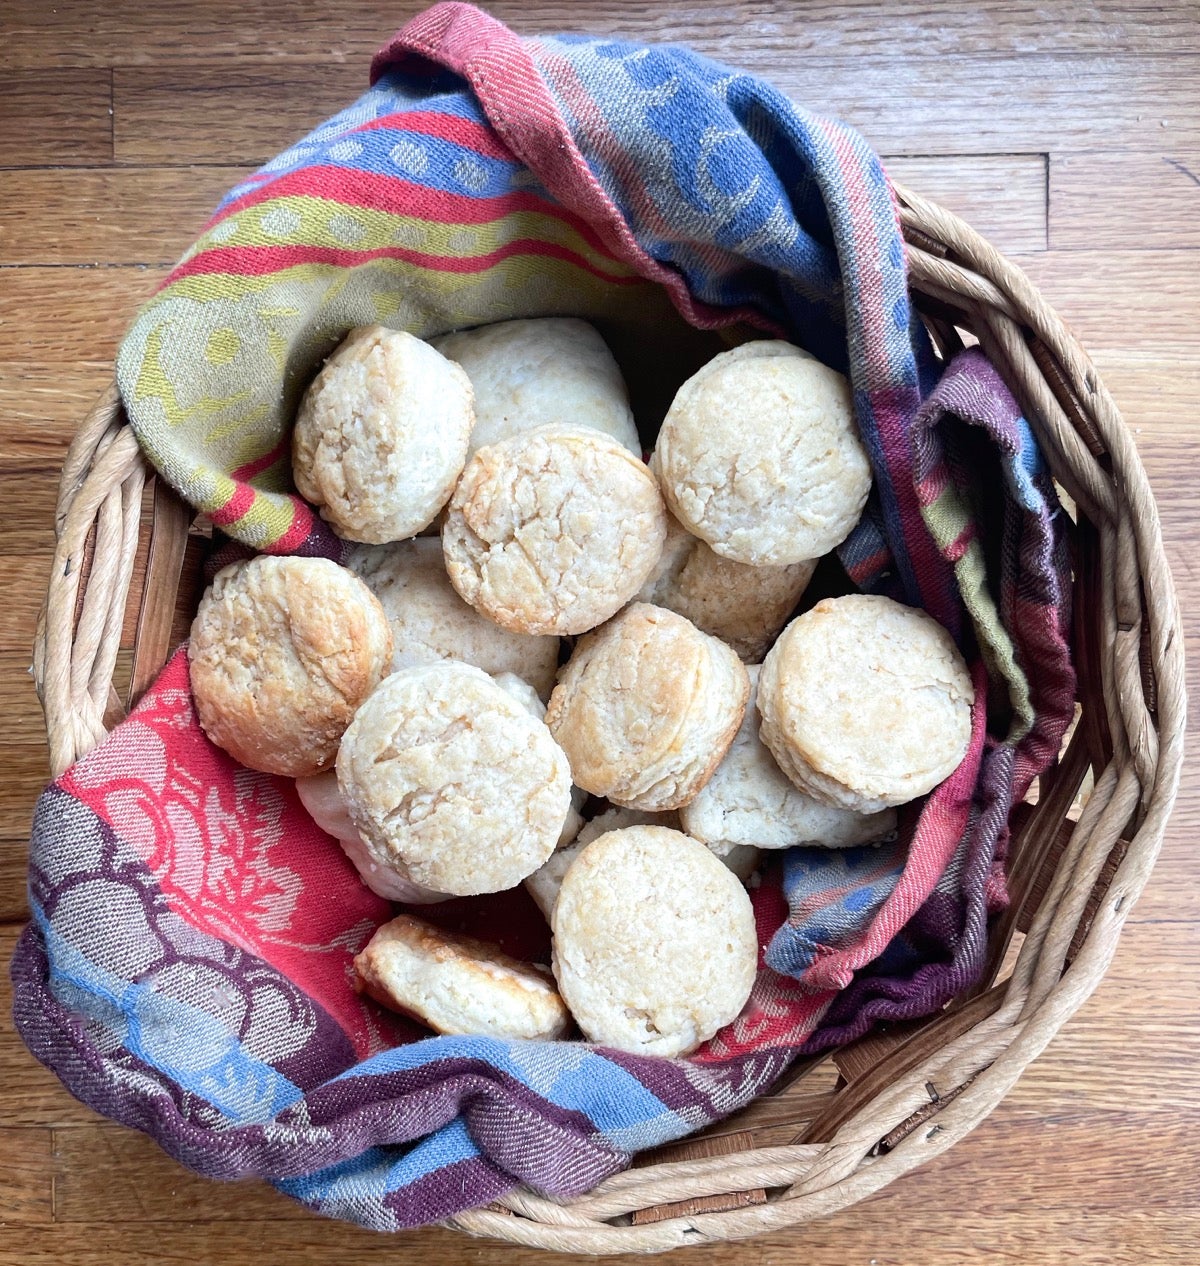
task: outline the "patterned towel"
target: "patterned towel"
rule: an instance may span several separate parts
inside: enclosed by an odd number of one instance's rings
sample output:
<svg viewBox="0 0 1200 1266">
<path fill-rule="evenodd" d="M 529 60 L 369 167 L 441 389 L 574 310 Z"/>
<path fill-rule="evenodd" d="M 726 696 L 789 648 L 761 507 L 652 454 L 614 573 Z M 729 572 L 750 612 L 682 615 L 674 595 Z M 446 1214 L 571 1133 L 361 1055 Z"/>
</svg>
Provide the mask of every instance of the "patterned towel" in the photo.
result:
<svg viewBox="0 0 1200 1266">
<path fill-rule="evenodd" d="M 424 335 L 492 319 L 564 313 L 597 319 L 628 337 L 654 339 L 677 322 L 785 334 L 849 374 L 877 482 L 870 513 L 842 552 L 854 578 L 927 607 L 959 638 L 979 682 L 972 747 L 965 764 L 912 815 L 888 865 L 848 875 L 848 854 L 787 861 L 791 911 L 777 875 L 754 894 L 760 938 L 791 976 L 763 966 L 744 1015 L 686 1061 L 635 1057 L 581 1044 L 427 1038 L 352 993 L 348 962 L 388 910 L 356 881 L 340 852 L 300 811 L 289 783 L 241 769 L 204 739 L 191 708 L 185 656 L 177 655 L 131 718 L 43 794 L 35 818 L 30 884 L 32 920 L 13 961 L 16 1021 L 31 1050 L 97 1111 L 151 1133 L 175 1158 L 212 1177 L 261 1176 L 318 1210 L 384 1230 L 439 1219 L 523 1184 L 568 1197 L 627 1164 L 633 1151 L 676 1138 L 734 1110 L 769 1087 L 802 1047 L 869 1022 L 923 964 L 939 976 L 905 1003 L 930 1006 L 970 975 L 985 911 L 1002 899 L 1003 811 L 1052 752 L 1071 691 L 1052 491 L 1016 409 L 979 357 L 962 363 L 935 414 L 919 411 L 939 372 L 908 302 L 903 249 L 889 188 L 874 155 L 852 130 L 800 110 L 765 84 L 685 52 L 573 36 L 523 41 L 469 5 L 441 4 L 412 21 L 374 61 L 370 92 L 236 188 L 130 329 L 116 366 L 127 411 L 147 452 L 168 480 L 238 541 L 275 552 L 335 552 L 338 543 L 288 487 L 287 424 L 314 368 L 350 325 L 377 320 Z M 1002 455 L 1004 546 L 999 569 L 970 527 L 994 531 L 974 494 L 949 414 L 971 421 Z M 439 913 L 474 929 L 503 912 L 517 952 L 540 953 L 518 896 Z M 893 939 L 917 915 L 922 934 Z"/>
</svg>

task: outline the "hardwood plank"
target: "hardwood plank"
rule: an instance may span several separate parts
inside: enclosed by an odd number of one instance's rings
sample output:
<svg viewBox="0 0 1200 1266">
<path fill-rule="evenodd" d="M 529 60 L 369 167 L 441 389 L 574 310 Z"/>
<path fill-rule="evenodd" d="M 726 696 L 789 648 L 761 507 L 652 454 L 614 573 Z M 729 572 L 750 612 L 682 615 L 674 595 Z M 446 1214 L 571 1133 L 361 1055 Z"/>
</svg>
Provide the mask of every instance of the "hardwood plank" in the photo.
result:
<svg viewBox="0 0 1200 1266">
<path fill-rule="evenodd" d="M 55 487 L 65 452 L 79 424 L 113 376 L 112 362 L 71 358 L 66 361 L 51 359 L 42 361 L 5 363 L 0 376 L 0 415 L 7 420 L 9 431 L 5 439 L 2 464 L 5 471 L 50 481 Z M 85 286 L 80 286 L 76 302 L 86 307 L 88 300 Z M 0 323 L 0 349 L 4 349 L 4 326 Z M 0 287 L 5 275 L 0 271 Z"/>
<path fill-rule="evenodd" d="M 240 1221 L 312 1219 L 301 1207 L 263 1182 L 214 1183 L 178 1165 L 147 1135 L 109 1124 L 59 1129 L 54 1133 L 54 1161 L 56 1174 L 55 1217 L 58 1222 L 73 1222 Z"/>
<path fill-rule="evenodd" d="M 333 64 L 307 68 L 301 78 L 294 69 L 277 63 L 233 69 L 226 65 L 190 65 L 164 70 L 156 68 L 119 68 L 114 74 L 114 152 L 119 163 L 259 163 L 292 144 L 322 121 L 359 97 L 368 87 L 367 65 L 357 62 L 352 65 Z"/>
<path fill-rule="evenodd" d="M 112 363 L 119 342 L 139 305 L 151 294 L 168 269 L 133 266 L 94 269 L 41 267 L 0 268 L 0 365 L 15 362 L 22 365 L 37 363 L 69 366 L 76 361 Z M 13 313 L 22 313 L 20 322 L 13 319 Z"/>
<path fill-rule="evenodd" d="M 1055 58 L 1013 59 L 963 58 L 935 65 L 882 55 L 854 60 L 819 55 L 798 61 L 794 51 L 757 43 L 743 58 L 743 69 L 762 75 L 803 105 L 854 124 L 881 153 L 956 154 L 1044 153 L 1059 150 L 1200 146 L 1200 56 L 1179 57 L 1169 65 L 1152 59 L 1118 56 L 1102 59 Z M 114 72 L 114 155 L 118 162 L 147 164 L 261 162 L 298 139 L 324 118 L 356 99 L 366 87 L 366 63 L 326 63 L 304 68 L 304 91 L 297 91 L 297 70 L 279 62 L 229 65 L 192 62 L 173 69 L 122 67 Z M 1004 111 L 981 109 L 979 103 L 1004 96 Z"/>
<path fill-rule="evenodd" d="M 45 735 L 40 708 L 30 670 L 32 659 L 32 648 L 11 648 L 0 649 L 0 715 L 5 717 L 4 737 L 9 743 L 36 746 L 44 743 Z"/>
<path fill-rule="evenodd" d="M 0 973 L 0 1081 L 4 1093 L 0 1100 L 0 1126 L 47 1128 L 65 1125 L 92 1125 L 101 1121 L 97 1115 L 69 1095 L 57 1078 L 35 1060 L 21 1042 L 12 1025 L 12 985 L 8 969 Z M 0 924 L 0 962 L 9 963 L 21 928 L 13 924 Z M 0 1262 L 5 1262 L 6 1237 L 0 1232 Z"/>
<path fill-rule="evenodd" d="M 786 0 L 742 0 L 717 7 L 693 1 L 664 7 L 635 0 L 609 0 L 584 6 L 560 0 L 531 5 L 520 0 L 496 0 L 487 7 L 495 17 L 526 33 L 580 30 L 659 42 L 686 41 L 698 50 L 737 66 L 763 46 L 793 56 L 821 51 L 852 57 L 899 48 L 905 57 L 928 59 L 986 54 L 1028 57 L 1046 53 L 1111 54 L 1117 51 L 1161 55 L 1200 51 L 1195 8 L 1184 0 L 1166 4 L 1121 0 L 1057 4 L 1053 21 L 1040 20 L 1042 11 L 1031 5 L 986 0 L 967 6 L 923 0 L 897 0 L 889 5 L 827 2 L 806 5 L 800 23 Z M 182 0 L 170 5 L 106 4 L 101 0 L 75 0 L 70 6 L 38 4 L 38 0 L 8 0 L 4 21 L 9 37 L 0 53 L 0 65 L 36 67 L 68 60 L 86 65 L 186 64 L 198 49 L 230 60 L 313 60 L 315 48 L 330 61 L 365 60 L 411 15 L 426 7 L 422 0 L 370 0 L 345 10 L 326 0 L 303 4 L 302 0 Z"/>
<path fill-rule="evenodd" d="M 912 1244 L 963 1247 L 976 1260 L 1007 1266 L 1058 1266 L 1136 1266 L 1190 1261 L 1200 1234 L 1200 1214 L 1193 1210 L 1151 1210 L 1135 1213 L 1073 1208 L 1038 1210 L 1036 1218 L 996 1216 L 979 1190 L 968 1205 L 950 1208 L 930 1202 L 911 1203 L 915 1183 L 945 1199 L 944 1162 L 928 1176 L 911 1180 L 908 1198 L 889 1190 L 856 1207 L 798 1229 L 759 1236 L 752 1240 L 705 1247 L 702 1261 L 740 1266 L 770 1266 L 790 1259 L 802 1243 L 806 1266 L 844 1266 L 849 1261 L 897 1266 L 918 1260 Z M 245 1266 L 249 1244 L 256 1263 L 298 1266 L 334 1260 L 341 1266 L 385 1260 L 399 1266 L 425 1266 L 430 1262 L 482 1265 L 501 1259 L 509 1266 L 575 1266 L 578 1256 L 479 1241 L 440 1227 L 383 1236 L 312 1216 L 308 1221 L 207 1224 L 182 1221 L 172 1224 L 64 1224 L 16 1229 L 0 1247 L 0 1261 L 7 1266 L 111 1266 L 113 1262 L 144 1260 L 163 1266 Z M 616 1266 L 634 1266 L 645 1258 L 626 1253 L 604 1259 Z M 952 1261 L 950 1256 L 919 1260 Z"/>
<path fill-rule="evenodd" d="M 1005 1102 L 1015 1108 L 1051 1115 L 1078 1110 L 1151 1112 L 1169 1116 L 1194 1099 L 1193 1085 L 1200 1055 L 1200 923 L 1127 923 L 1109 971 L 1094 994 L 1054 1039 L 1045 1056 L 1030 1066 Z M 1140 1034 L 1138 1042 L 1129 1040 L 1132 1032 Z"/>
<path fill-rule="evenodd" d="M 1150 251 L 1127 249 L 1116 251 L 1093 250 L 1051 251 L 1015 256 L 1015 262 L 1023 268 L 1100 364 L 1104 350 L 1119 349 L 1122 353 L 1154 351 L 1166 365 L 1195 364 L 1197 355 L 1194 327 L 1200 320 L 1200 273 L 1192 251 L 1169 249 Z"/>
<path fill-rule="evenodd" d="M 42 744 L 18 744 L 3 742 L 0 746 L 0 769 L 4 769 L 4 777 L 0 784 L 0 837 L 28 837 L 34 801 L 49 780 L 48 755 Z"/>
<path fill-rule="evenodd" d="M 28 861 L 28 833 L 18 836 L 0 836 L 0 923 L 23 923 L 29 916 L 26 878 Z"/>
<path fill-rule="evenodd" d="M 43 1225 L 53 1221 L 53 1169 L 50 1131 L 46 1129 L 0 1128 L 0 1228 L 13 1225 Z M 0 1229 L 0 1252 L 4 1243 L 4 1234 Z"/>
<path fill-rule="evenodd" d="M 791 47 L 784 52 L 756 44 L 745 68 L 765 75 L 804 104 L 855 123 L 881 150 L 938 154 L 1047 150 L 1068 145 L 1078 148 L 1137 142 L 1180 146 L 1199 137 L 1197 63 L 1180 76 L 1152 62 L 1130 59 L 1080 65 L 1074 61 L 998 63 L 981 59 L 952 63 L 933 78 L 922 65 L 882 57 L 852 64 L 825 56 L 807 59 L 799 72 Z M 308 68 L 306 93 L 294 92 L 294 75 L 281 65 L 271 63 L 230 72 L 227 67 L 194 64 L 171 71 L 120 69 L 114 79 L 115 154 L 122 162 L 261 161 L 297 139 L 322 118 L 355 99 L 366 86 L 362 65 L 336 64 Z M 979 98 L 1009 92 L 1009 108 L 1002 112 L 979 111 Z"/>
<path fill-rule="evenodd" d="M 1047 247 L 1046 156 L 1034 154 L 998 154 L 994 155 L 884 157 L 885 169 L 892 178 L 960 216 L 1004 253 L 1040 251 Z"/>
<path fill-rule="evenodd" d="M 32 648 L 37 618 L 47 589 L 51 552 L 47 550 L 33 554 L 0 556 L 0 589 L 5 595 L 5 601 L 0 606 L 0 647 L 11 649 Z"/>
<path fill-rule="evenodd" d="M 189 242 L 197 236 L 220 198 L 251 169 L 247 167 L 197 167 L 13 171 L 6 176 L 7 196 L 0 204 L 0 264 L 173 264 Z"/>
<path fill-rule="evenodd" d="M 52 552 L 54 547 L 54 517 L 57 495 L 57 471 L 53 469 L 34 472 L 10 470 L 6 458 L 0 458 L 0 555 Z"/>
<path fill-rule="evenodd" d="M 64 67 L 56 69 L 37 67 L 0 73 L 0 166 L 49 164 L 80 165 L 110 162 L 113 156 L 111 121 L 111 77 L 107 68 Z"/>
<path fill-rule="evenodd" d="M 1200 245 L 1200 147 L 1180 148 L 1164 136 L 1161 145 L 1147 151 L 1056 154 L 1049 160 L 1050 239 L 1055 249 L 1193 248 Z"/>
</svg>

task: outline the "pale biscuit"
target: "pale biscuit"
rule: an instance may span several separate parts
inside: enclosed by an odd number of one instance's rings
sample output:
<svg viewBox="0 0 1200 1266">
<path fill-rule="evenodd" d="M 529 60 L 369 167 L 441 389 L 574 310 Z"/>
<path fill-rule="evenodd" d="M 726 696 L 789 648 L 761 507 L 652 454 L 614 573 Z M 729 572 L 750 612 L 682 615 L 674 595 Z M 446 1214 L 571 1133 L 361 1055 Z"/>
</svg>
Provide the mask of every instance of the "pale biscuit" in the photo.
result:
<svg viewBox="0 0 1200 1266">
<path fill-rule="evenodd" d="M 793 564 L 823 556 L 847 537 L 861 515 L 871 484 L 871 471 L 854 416 L 852 395 L 847 380 L 800 349 L 781 341 L 750 342 L 714 358 L 681 387 L 661 427 L 652 464 L 669 507 L 686 529 L 704 540 L 721 556 L 755 566 Z"/>
<path fill-rule="evenodd" d="M 321 829 L 336 839 L 368 888 L 388 900 L 406 904 L 430 904 L 448 899 L 450 894 L 435 892 L 413 882 L 402 868 L 382 866 L 371 856 L 351 818 L 337 782 L 336 771 L 329 770 L 311 777 L 297 779 L 295 785 L 298 796 L 305 809 Z"/>
<path fill-rule="evenodd" d="M 966 754 L 971 736 L 973 688 L 969 671 L 947 631 L 924 612 L 876 595 L 852 595 L 824 600 L 789 625 L 766 658 L 759 679 L 760 736 L 793 784 L 822 803 L 868 814 L 909 801 L 929 791 L 952 773 Z"/>
<path fill-rule="evenodd" d="M 668 608 L 687 618 L 700 629 L 728 643 L 745 662 L 758 662 L 791 616 L 811 578 L 817 562 L 812 560 L 780 566 L 753 566 L 722 557 L 688 531 L 672 516 L 668 516 L 668 534 L 659 562 L 635 599 Z"/>
<path fill-rule="evenodd" d="M 679 832 L 655 826 L 637 826 L 604 834 L 583 849 L 565 875 L 552 916 L 554 972 L 564 999 L 588 1039 L 627 1052 L 668 1056 L 688 1054 L 738 1015 L 751 993 L 757 966 L 757 935 L 749 898 L 737 878 L 702 845 Z"/>
<path fill-rule="evenodd" d="M 343 739 L 337 762 L 338 780 L 351 817 L 374 861 L 401 871 L 423 887 L 458 896 L 510 889 L 544 863 L 556 846 L 572 801 L 568 761 L 547 728 L 481 670 L 464 664 L 446 662 L 408 668 L 389 676 L 359 710 Z"/>
<path fill-rule="evenodd" d="M 633 597 L 659 558 L 666 532 L 666 515 L 657 484 L 645 465 L 610 437 L 586 428 L 544 427 L 481 449 L 468 463 L 449 506 L 442 535 L 447 568 L 453 586 L 468 603 L 507 629 L 532 634 L 579 634 L 605 622 Z"/>
<path fill-rule="evenodd" d="M 895 829 L 897 817 L 893 808 L 867 815 L 825 805 L 798 790 L 786 777 L 759 736 L 757 696 L 760 667 L 749 666 L 751 694 L 741 726 L 727 755 L 695 799 L 679 811 L 683 829 L 722 856 L 741 847 L 780 849 L 802 844 L 838 848 L 880 839 Z"/>
<path fill-rule="evenodd" d="M 553 317 L 506 321 L 433 339 L 432 345 L 466 371 L 474 388 L 475 422 L 469 452 L 546 424 L 565 424 L 591 427 L 607 434 L 640 457 L 641 446 L 622 375 L 607 345 L 593 325 L 575 317 Z"/>
<path fill-rule="evenodd" d="M 547 724 L 569 757 L 574 781 L 588 791 L 627 807 L 655 811 L 681 807 L 697 794 L 728 749 L 742 719 L 749 691 L 747 672 L 733 651 L 677 614 L 645 603 L 634 603 L 603 628 L 581 640 L 561 672 L 547 711 Z"/>
<path fill-rule="evenodd" d="M 497 673 L 492 679 L 513 698 L 521 704 L 531 716 L 541 722 L 545 720 L 546 708 L 541 698 L 526 681 L 511 673 Z M 560 850 L 572 843 L 584 825 L 582 810 L 588 794 L 580 788 L 572 786 L 570 807 L 556 846 Z"/>
<path fill-rule="evenodd" d="M 392 637 L 384 612 L 367 587 L 349 572 L 327 559 L 261 556 L 223 568 L 204 595 L 192 626 L 189 653 L 192 692 L 201 726 L 211 740 L 249 768 L 296 778 L 316 773 L 332 765 L 340 739 L 359 705 L 378 684 L 391 659 Z"/>
<path fill-rule="evenodd" d="M 298 492 L 318 508 L 336 533 L 349 540 L 381 544 L 410 537 L 430 525 L 448 500 L 464 464 L 473 421 L 472 389 L 466 373 L 427 344 L 407 333 L 378 326 L 356 327 L 332 354 L 303 397 L 297 416 L 292 447 L 293 472 Z"/>
<path fill-rule="evenodd" d="M 391 625 L 394 639 L 393 669 L 446 660 L 458 660 L 478 667 L 492 675 L 511 672 L 529 683 L 544 700 L 553 687 L 558 665 L 559 640 L 552 636 L 533 636 L 504 629 L 463 601 L 447 577 L 440 539 L 423 538 L 379 546 L 356 546 L 346 557 L 346 565 L 364 580 L 378 598 Z"/>
<path fill-rule="evenodd" d="M 544 865 L 525 879 L 524 886 L 548 921 L 551 917 L 553 907 L 564 875 L 580 851 L 596 838 L 610 831 L 636 825 L 658 825 L 674 829 L 678 829 L 678 816 L 675 812 L 651 813 L 614 806 L 585 823 L 581 820 L 573 840 L 561 845 Z"/>
<path fill-rule="evenodd" d="M 504 954 L 499 948 L 473 938 L 433 927 L 404 914 L 381 927 L 354 960 L 358 988 L 384 1006 L 411 1015 L 440 1034 L 485 1036 L 509 1039 L 556 1039 L 570 1029 L 570 1017 L 549 973 Z"/>
</svg>

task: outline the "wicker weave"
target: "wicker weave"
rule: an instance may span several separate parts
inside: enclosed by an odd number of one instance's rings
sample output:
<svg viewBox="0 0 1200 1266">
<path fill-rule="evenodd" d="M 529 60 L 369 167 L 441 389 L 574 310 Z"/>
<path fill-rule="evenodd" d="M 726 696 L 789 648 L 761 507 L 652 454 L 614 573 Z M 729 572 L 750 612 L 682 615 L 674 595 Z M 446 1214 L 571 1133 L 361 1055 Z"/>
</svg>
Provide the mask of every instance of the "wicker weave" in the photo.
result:
<svg viewBox="0 0 1200 1266">
<path fill-rule="evenodd" d="M 458 1215 L 450 1224 L 474 1234 L 575 1253 L 653 1252 L 688 1244 L 737 1239 L 802 1223 L 854 1203 L 955 1144 L 984 1118 L 1098 984 L 1159 849 L 1179 778 L 1184 727 L 1183 639 L 1154 500 L 1128 430 L 1083 349 L 1025 276 L 959 219 L 907 190 L 899 190 L 915 301 L 943 352 L 956 351 L 965 336 L 977 339 L 1023 406 L 1059 483 L 1077 506 L 1076 645 L 1082 718 L 1059 764 L 1041 778 L 1038 805 L 1014 816 L 1010 861 L 1011 907 L 992 934 L 990 969 L 981 988 L 931 1020 L 858 1043 L 832 1057 L 841 1075 L 837 1090 L 816 1089 L 830 1062 L 805 1066 L 786 1086 L 695 1141 L 608 1179 L 587 1196 L 564 1205 L 523 1191 L 488 1209 Z M 113 684 L 124 629 L 134 633 L 132 677 L 125 704 L 143 690 L 168 657 L 176 604 L 195 599 L 194 567 L 184 568 L 191 513 L 158 481 L 148 516 L 142 506 L 150 472 L 111 388 L 82 425 L 64 465 L 56 517 L 57 547 L 34 659 L 55 775 L 93 746 L 124 711 Z M 764 1124 L 794 1132 L 789 1146 L 755 1146 L 755 1130 Z M 1009 977 L 994 984 L 1014 932 L 1026 933 Z M 1070 811 L 1089 774 L 1094 782 L 1081 814 Z"/>
</svg>

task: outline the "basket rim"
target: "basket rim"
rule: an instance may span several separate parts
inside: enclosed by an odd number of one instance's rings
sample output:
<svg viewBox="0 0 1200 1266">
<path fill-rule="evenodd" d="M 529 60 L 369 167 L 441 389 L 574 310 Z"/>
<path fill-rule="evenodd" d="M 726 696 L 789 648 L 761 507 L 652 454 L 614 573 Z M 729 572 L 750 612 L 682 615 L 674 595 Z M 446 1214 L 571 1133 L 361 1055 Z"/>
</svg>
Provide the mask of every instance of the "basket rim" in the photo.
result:
<svg viewBox="0 0 1200 1266">
<path fill-rule="evenodd" d="M 450 1217 L 449 1227 L 518 1244 L 576 1253 L 657 1252 L 689 1244 L 736 1239 L 792 1226 L 846 1207 L 949 1148 L 978 1125 L 1099 983 L 1159 850 L 1181 773 L 1186 702 L 1182 624 L 1154 497 L 1128 427 L 1082 346 L 1024 273 L 958 217 L 907 189 L 895 186 L 908 252 L 910 288 L 942 350 L 968 328 L 1015 394 L 1057 478 L 1093 536 L 1099 588 L 1099 641 L 1090 670 L 1102 688 L 1102 716 L 1074 748 L 1079 771 L 1094 770 L 1092 797 L 1064 842 L 1052 881 L 1032 919 L 1011 977 L 981 996 L 977 1020 L 873 1093 L 850 1100 L 827 1141 L 747 1148 L 718 1156 L 656 1163 L 614 1175 L 585 1196 L 564 1204 L 520 1190 L 491 1207 Z M 64 461 L 56 513 L 56 551 L 35 645 L 35 681 L 44 706 L 54 776 L 98 742 L 125 712 L 114 697 L 113 676 L 138 545 L 143 488 L 153 474 L 127 423 L 113 384 L 85 419 Z M 192 513 L 156 478 L 149 560 L 137 603 L 134 685 L 146 684 L 169 651 L 170 624 Z M 761 1190 L 761 1204 L 709 1208 L 706 1199 Z M 918 1116 L 926 1129 L 908 1129 L 881 1155 L 872 1155 L 880 1140 Z M 661 1216 L 616 1225 L 635 1209 Z M 1047 812 L 1037 830 L 1066 832 Z M 942 1088 L 932 1106 L 927 1086 Z"/>
</svg>

